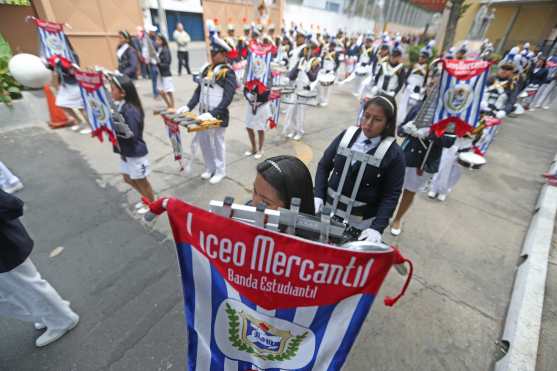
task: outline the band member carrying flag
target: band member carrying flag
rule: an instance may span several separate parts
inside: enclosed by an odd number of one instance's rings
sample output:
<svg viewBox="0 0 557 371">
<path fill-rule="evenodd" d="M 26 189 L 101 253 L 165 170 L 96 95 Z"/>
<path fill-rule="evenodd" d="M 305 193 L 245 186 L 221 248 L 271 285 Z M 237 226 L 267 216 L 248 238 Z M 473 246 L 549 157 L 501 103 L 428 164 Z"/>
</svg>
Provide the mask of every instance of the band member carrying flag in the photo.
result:
<svg viewBox="0 0 557 371">
<path fill-rule="evenodd" d="M 472 132 L 480 123 L 481 104 L 489 70 L 490 62 L 479 60 L 444 59 L 438 100 L 434 117 L 434 123 L 431 128 L 432 132 L 439 136 L 443 135 L 446 131 L 452 132 L 459 138 L 451 148 L 444 148 L 439 172 L 434 176 L 428 196 L 442 201 L 446 199 L 448 193 L 456 184 L 460 176 L 460 169 L 457 161 L 460 150 L 470 148 L 471 140 L 463 137 Z"/>
<path fill-rule="evenodd" d="M 246 118 L 246 128 L 251 145 L 251 149 L 245 152 L 246 156 L 253 156 L 259 160 L 262 156 L 262 150 L 264 142 L 265 130 L 269 122 L 273 121 L 270 102 L 271 98 L 271 84 L 273 79 L 271 67 L 271 61 L 276 50 L 276 48 L 272 43 L 268 42 L 264 43 L 258 39 L 250 43 L 246 70 L 246 74 L 244 86 L 244 95 L 247 101 Z M 259 144 L 256 143 L 255 130 L 257 134 Z M 268 36 L 264 36 L 269 41 Z"/>
</svg>

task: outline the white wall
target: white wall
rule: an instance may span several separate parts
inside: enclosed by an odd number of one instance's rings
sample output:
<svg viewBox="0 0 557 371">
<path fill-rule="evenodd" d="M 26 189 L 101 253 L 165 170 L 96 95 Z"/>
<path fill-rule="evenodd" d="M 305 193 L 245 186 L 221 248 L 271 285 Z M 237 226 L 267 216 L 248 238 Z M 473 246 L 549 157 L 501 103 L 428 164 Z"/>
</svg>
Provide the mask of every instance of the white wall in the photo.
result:
<svg viewBox="0 0 557 371">
<path fill-rule="evenodd" d="M 203 11 L 200 0 L 161 0 L 161 5 L 164 9 L 169 10 L 180 11 L 194 13 L 202 13 Z M 158 8 L 158 0 L 146 0 L 145 3 L 147 3 L 149 8 Z"/>
<path fill-rule="evenodd" d="M 329 34 L 335 34 L 341 28 L 350 32 L 365 32 L 373 30 L 374 23 L 373 20 L 360 17 L 354 17 L 350 18 L 342 13 L 336 13 L 309 7 L 285 3 L 284 18 L 287 28 L 293 22 L 298 25 L 302 24 L 304 29 L 309 30 L 313 24 L 315 28 L 318 24 L 322 32 L 325 28 Z"/>
</svg>

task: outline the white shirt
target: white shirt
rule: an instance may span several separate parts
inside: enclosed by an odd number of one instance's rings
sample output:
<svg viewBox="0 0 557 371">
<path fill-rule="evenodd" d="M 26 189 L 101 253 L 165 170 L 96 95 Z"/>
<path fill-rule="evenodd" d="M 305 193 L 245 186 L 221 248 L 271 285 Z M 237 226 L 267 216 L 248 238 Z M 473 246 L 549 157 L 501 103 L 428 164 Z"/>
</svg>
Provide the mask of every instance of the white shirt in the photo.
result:
<svg viewBox="0 0 557 371">
<path fill-rule="evenodd" d="M 366 153 L 378 146 L 381 141 L 381 137 L 380 136 L 372 138 L 370 138 L 366 137 L 362 129 L 358 137 L 352 146 L 351 149 L 359 152 Z"/>
</svg>

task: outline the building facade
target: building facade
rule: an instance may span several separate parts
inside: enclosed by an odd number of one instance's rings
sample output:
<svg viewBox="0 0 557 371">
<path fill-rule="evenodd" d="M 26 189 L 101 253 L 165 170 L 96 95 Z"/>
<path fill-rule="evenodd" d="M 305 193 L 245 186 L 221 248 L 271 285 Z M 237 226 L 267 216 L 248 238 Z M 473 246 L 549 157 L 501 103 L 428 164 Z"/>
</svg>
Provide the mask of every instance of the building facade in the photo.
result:
<svg viewBox="0 0 557 371">
<path fill-rule="evenodd" d="M 528 42 L 533 46 L 547 52 L 555 47 L 557 28 L 557 0 L 538 0 L 534 1 L 524 0 L 495 0 L 489 1 L 467 0 L 469 6 L 459 21 L 454 41 L 459 42 L 470 38 L 470 32 L 476 22 L 481 22 L 479 14 L 488 14 L 493 16 L 487 29 L 485 35 L 494 44 L 497 51 L 503 53 L 516 45 Z M 487 11 L 481 10 L 482 6 L 486 7 Z"/>
</svg>

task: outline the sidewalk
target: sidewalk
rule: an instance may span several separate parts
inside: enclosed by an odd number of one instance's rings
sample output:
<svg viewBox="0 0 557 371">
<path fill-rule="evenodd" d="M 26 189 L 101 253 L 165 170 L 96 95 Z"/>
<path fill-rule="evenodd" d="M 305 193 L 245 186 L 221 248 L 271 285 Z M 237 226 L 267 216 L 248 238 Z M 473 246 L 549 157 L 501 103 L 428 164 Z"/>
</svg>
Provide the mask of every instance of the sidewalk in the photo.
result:
<svg viewBox="0 0 557 371">
<path fill-rule="evenodd" d="M 415 278 L 406 295 L 394 308 L 385 308 L 381 298 L 399 291 L 404 279 L 395 273 L 389 275 L 347 361 L 346 371 L 374 370 L 381 371 L 422 370 L 433 371 L 488 370 L 492 368 L 512 287 L 515 269 L 523 239 L 543 181 L 540 174 L 546 171 L 557 150 L 556 106 L 549 111 L 538 111 L 505 121 L 487 156 L 488 164 L 479 171 L 467 171 L 445 203 L 430 200 L 424 195 L 418 196 L 403 225 L 403 234 L 395 241 L 386 233 L 386 239 L 399 245 L 404 254 L 415 262 Z M 170 249 L 159 255 L 148 248 L 136 256 L 133 243 L 123 244 L 116 241 L 122 235 L 117 230 L 75 217 L 84 231 L 92 224 L 96 233 L 106 237 L 95 259 L 77 256 L 59 272 L 46 257 L 49 252 L 42 250 L 41 270 L 47 270 L 55 285 L 78 279 L 80 270 L 86 269 L 91 279 L 100 280 L 95 291 L 82 282 L 83 292 L 71 293 L 81 308 L 100 309 L 106 320 L 89 314 L 84 317 L 83 328 L 53 346 L 40 351 L 21 347 L 30 335 L 0 319 L 0 332 L 9 327 L 11 345 L 6 349 L 7 338 L 0 339 L 0 357 L 25 354 L 27 365 L 40 365 L 45 370 L 61 370 L 60 365 L 69 365 L 67 369 L 151 370 L 156 369 L 182 370 L 184 366 L 184 333 L 178 275 Z M 150 179 L 159 195 L 173 195 L 205 208 L 210 200 L 232 196 L 241 203 L 249 199 L 257 161 L 242 156 L 248 145 L 244 124 L 246 104 L 239 96 L 232 105 L 230 126 L 226 131 L 227 154 L 227 178 L 221 183 L 212 187 L 198 177 L 203 169 L 199 156 L 194 163 L 192 175 L 179 174 L 161 118 L 150 113 L 161 104 L 150 97 L 150 82 L 142 80 L 137 83 L 146 113 L 145 136 L 153 169 Z M 139 196 L 123 183 L 118 171 L 118 159 L 109 146 L 67 130 L 45 133 L 66 145 L 57 145 L 70 161 L 61 163 L 69 172 L 57 182 L 62 186 L 72 185 L 66 194 L 72 197 L 92 199 L 126 220 Z M 307 108 L 305 118 L 306 137 L 300 142 L 286 141 L 279 136 L 279 130 L 268 131 L 264 157 L 292 153 L 306 162 L 313 174 L 323 150 L 342 129 L 354 122 L 358 104 L 346 87 L 334 87 L 328 108 Z M 555 321 L 555 275 L 551 271 L 540 356 L 545 371 L 556 369 L 554 348 L 557 325 Z M 44 165 L 23 177 L 31 185 L 36 182 L 46 198 L 56 189 L 45 170 L 54 165 Z M 177 107 L 186 104 L 195 87 L 190 76 L 175 77 Z M 27 147 L 0 147 L 0 157 L 23 159 L 38 156 Z M 47 238 L 57 225 L 37 223 L 33 229 L 38 239 Z M 85 167 L 89 169 L 83 185 L 73 186 L 72 169 Z M 155 236 L 169 236 L 168 222 L 162 216 L 155 224 Z M 116 272 L 102 265 L 116 257 L 120 265 Z M 149 278 L 158 283 L 150 290 L 141 286 Z M 45 159 L 52 155 L 52 148 L 39 146 Z M 192 136 L 183 132 L 184 148 L 188 149 Z M 143 303 L 137 299 L 151 293 L 160 294 Z M 71 246 L 62 236 L 49 241 Z M 148 239 L 152 232 L 140 233 L 134 230 L 138 237 Z M 141 253 L 148 254 L 154 261 L 142 262 Z M 139 280 L 124 285 L 120 273 L 128 280 Z M 55 358 L 61 363 L 41 362 Z M 110 194 L 108 199 L 99 198 L 99 194 Z M 119 346 L 112 350 L 107 340 Z M 90 186 L 98 190 L 89 196 Z M 117 311 L 113 319 L 109 310 Z M 14 139 L 26 137 L 24 132 Z M 129 304 L 120 308 L 122 300 Z"/>
</svg>

